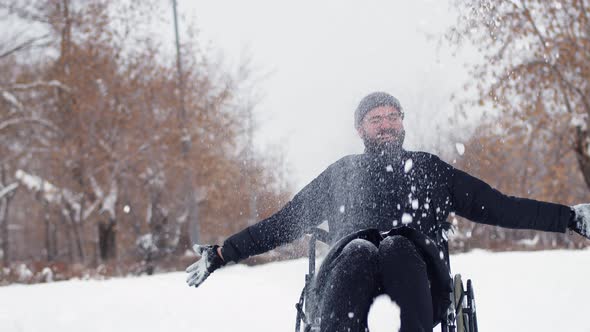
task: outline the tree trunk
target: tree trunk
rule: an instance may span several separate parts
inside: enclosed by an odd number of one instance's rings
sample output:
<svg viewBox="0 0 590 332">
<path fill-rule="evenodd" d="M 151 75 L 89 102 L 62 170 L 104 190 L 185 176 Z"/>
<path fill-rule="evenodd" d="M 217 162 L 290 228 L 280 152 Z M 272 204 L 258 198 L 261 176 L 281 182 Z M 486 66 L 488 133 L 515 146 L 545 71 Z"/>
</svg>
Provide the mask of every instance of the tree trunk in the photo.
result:
<svg viewBox="0 0 590 332">
<path fill-rule="evenodd" d="M 49 263 L 55 259 L 54 252 L 52 248 L 52 225 L 49 216 L 48 208 L 48 204 L 44 202 L 43 207 L 43 208 L 45 227 L 45 240 L 46 258 Z"/>
<path fill-rule="evenodd" d="M 583 176 L 586 184 L 589 189 L 590 187 L 590 137 L 588 137 L 588 132 L 578 127 L 576 130 L 576 141 L 575 150 L 579 166 Z"/>
<path fill-rule="evenodd" d="M 99 222 L 98 225 L 99 248 L 100 256 L 101 260 L 105 261 L 110 260 L 116 258 L 116 223 L 114 220 L 110 220 L 106 222 Z"/>
<path fill-rule="evenodd" d="M 74 252 L 73 235 L 72 237 L 73 229 L 73 225 L 68 221 L 66 216 L 62 214 L 62 222 L 66 229 L 65 233 L 66 237 L 67 248 L 69 261 L 70 263 L 74 263 L 75 261 Z"/>
<path fill-rule="evenodd" d="M 76 222 L 72 222 L 72 228 L 74 236 L 75 244 L 78 257 L 80 263 L 84 263 L 85 261 L 85 256 L 83 240 L 82 236 L 83 236 L 80 224 Z"/>
<path fill-rule="evenodd" d="M 14 194 L 13 192 L 0 199 L 0 238 L 2 255 L 0 257 L 4 263 L 8 262 L 10 258 L 9 253 L 9 242 L 8 219 L 10 204 Z M 0 185 L 5 186 L 7 181 L 6 178 L 6 169 L 3 164 L 0 176 Z"/>
<path fill-rule="evenodd" d="M 159 189 L 154 189 L 157 191 L 152 194 L 151 207 L 151 218 L 149 222 L 151 234 L 152 234 L 154 243 L 160 252 L 167 247 L 166 234 L 166 229 L 167 217 L 163 214 L 159 204 L 160 200 L 160 194 L 161 194 Z"/>
<path fill-rule="evenodd" d="M 74 211 L 67 207 L 65 208 L 69 210 L 67 218 L 64 214 L 64 218 L 68 227 L 67 237 L 69 252 L 70 250 L 70 259 L 72 263 L 76 262 L 83 263 L 85 259 L 84 250 L 83 245 L 82 234 L 80 230 L 80 223 L 76 222 Z"/>
<path fill-rule="evenodd" d="M 192 243 L 190 235 L 190 224 L 189 220 L 186 220 L 185 222 L 180 225 L 180 230 L 179 241 L 175 251 L 177 253 L 184 253 L 187 249 L 188 251 L 192 247 Z"/>
<path fill-rule="evenodd" d="M 0 249 L 2 254 L 1 253 L 0 257 L 3 263 L 7 263 L 9 261 L 8 232 L 8 220 L 7 215 L 9 205 L 7 197 L 0 199 L 0 239 L 1 245 Z"/>
<path fill-rule="evenodd" d="M 59 259 L 59 252 L 58 233 L 58 224 L 56 223 L 51 223 L 52 227 L 51 230 L 52 248 L 53 252 L 52 253 L 52 257 L 54 257 L 54 259 Z"/>
</svg>

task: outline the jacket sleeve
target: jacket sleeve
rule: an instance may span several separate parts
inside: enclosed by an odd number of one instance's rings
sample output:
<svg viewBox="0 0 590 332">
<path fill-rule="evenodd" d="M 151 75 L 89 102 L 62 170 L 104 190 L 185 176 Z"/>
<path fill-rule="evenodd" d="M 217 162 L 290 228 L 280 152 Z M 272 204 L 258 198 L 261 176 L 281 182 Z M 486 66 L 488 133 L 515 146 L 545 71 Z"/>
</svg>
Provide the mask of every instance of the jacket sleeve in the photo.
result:
<svg viewBox="0 0 590 332">
<path fill-rule="evenodd" d="M 486 183 L 460 170 L 448 165 L 451 201 L 455 212 L 459 215 L 479 223 L 517 229 L 527 229 L 554 232 L 565 232 L 573 213 L 570 207 L 564 205 L 505 195 L 490 186 Z"/>
<path fill-rule="evenodd" d="M 306 230 L 321 223 L 325 219 L 324 215 L 331 201 L 331 182 L 333 173 L 330 167 L 321 174 L 298 193 L 283 208 L 273 215 L 229 237 L 223 244 L 222 253 L 226 261 L 237 262 L 248 257 L 269 251 L 277 247 L 290 242 L 304 235 Z"/>
</svg>

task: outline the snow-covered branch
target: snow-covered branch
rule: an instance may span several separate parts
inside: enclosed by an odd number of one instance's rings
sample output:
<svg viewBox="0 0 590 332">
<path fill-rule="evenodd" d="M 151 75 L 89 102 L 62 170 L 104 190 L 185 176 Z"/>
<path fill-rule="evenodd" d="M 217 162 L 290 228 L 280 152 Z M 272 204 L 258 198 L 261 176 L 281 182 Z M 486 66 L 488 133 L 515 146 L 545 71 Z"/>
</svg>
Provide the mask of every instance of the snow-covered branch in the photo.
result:
<svg viewBox="0 0 590 332">
<path fill-rule="evenodd" d="M 97 198 L 96 202 L 102 202 L 102 206 L 100 210 L 100 213 L 108 212 L 111 219 L 116 219 L 116 212 L 115 208 L 117 200 L 118 194 L 118 185 L 116 180 L 114 177 L 111 181 L 110 188 L 108 193 L 105 197 L 104 191 L 101 189 L 94 176 L 90 176 L 90 180 L 91 186 Z"/>
<path fill-rule="evenodd" d="M 110 189 L 108 195 L 103 199 L 101 211 L 99 212 L 108 212 L 110 216 L 113 220 L 116 219 L 116 212 L 115 208 L 117 200 L 118 194 L 118 187 L 117 182 L 114 177 L 111 182 Z"/>
<path fill-rule="evenodd" d="M 4 48 L 0 49 L 0 59 L 7 57 L 16 53 L 20 51 L 42 45 L 39 41 L 46 41 L 47 43 L 47 38 L 50 34 L 46 34 L 39 36 L 31 37 L 24 41 L 19 43 L 16 45 L 8 49 Z M 15 33 L 12 39 L 16 41 L 16 37 L 20 35 Z"/>
<path fill-rule="evenodd" d="M 92 176 L 89 176 L 91 187 L 96 197 L 101 200 L 104 198 L 104 193 L 103 191 L 98 184 L 94 176 L 90 175 Z"/>
<path fill-rule="evenodd" d="M 22 84 L 14 84 L 2 87 L 0 87 L 0 97 L 20 111 L 24 109 L 23 105 L 19 100 L 11 91 L 20 91 L 33 89 L 43 87 L 53 87 L 61 89 L 68 92 L 71 92 L 71 89 L 67 86 L 59 81 L 55 80 L 49 81 L 38 81 L 30 83 Z"/>
<path fill-rule="evenodd" d="M 62 196 L 60 190 L 55 186 L 49 182 L 37 176 L 29 174 L 19 169 L 15 174 L 16 179 L 20 181 L 26 188 L 34 192 L 40 192 L 45 200 L 52 203 L 54 202 L 57 203 L 62 200 Z"/>
<path fill-rule="evenodd" d="M 53 87 L 61 89 L 68 92 L 71 92 L 71 90 L 68 86 L 57 80 L 53 80 L 49 81 L 38 81 L 30 83 L 22 84 L 13 84 L 9 86 L 3 87 L 2 90 L 28 90 L 37 88 L 42 87 Z"/>
<path fill-rule="evenodd" d="M 81 206 L 82 194 L 74 193 L 66 189 L 61 189 L 61 196 L 62 200 L 61 202 L 66 204 L 70 209 L 74 211 L 74 221 L 80 222 L 79 218 L 84 215 L 80 213 L 82 208 Z"/>
<path fill-rule="evenodd" d="M 573 114 L 570 123 L 571 126 L 575 128 L 579 128 L 584 131 L 587 130 L 587 126 L 588 114 L 583 114 L 575 113 L 577 114 Z"/>
<path fill-rule="evenodd" d="M 62 205 L 62 212 L 66 217 L 71 218 L 76 222 L 81 222 L 89 217 L 96 209 L 101 201 L 100 199 L 97 199 L 90 204 L 88 206 L 84 211 L 81 211 L 83 195 L 63 188 L 58 187 L 36 175 L 33 175 L 19 169 L 16 171 L 15 178 L 31 191 L 41 193 L 44 200 L 50 203 Z M 68 212 L 67 209 L 74 212 L 71 216 Z"/>
<path fill-rule="evenodd" d="M 5 91 L 1 91 L 0 96 L 6 101 L 13 106 L 18 110 L 21 111 L 23 110 L 23 106 L 15 95 L 7 91 L 3 90 Z"/>
<path fill-rule="evenodd" d="M 106 153 L 113 154 L 113 152 L 111 148 L 108 145 L 103 139 L 98 139 L 100 140 L 97 140 L 98 145 L 104 149 Z"/>
<path fill-rule="evenodd" d="M 3 188 L 0 188 L 0 199 L 9 194 L 18 188 L 19 184 L 16 182 L 13 183 Z"/>
<path fill-rule="evenodd" d="M 58 133 L 60 132 L 59 128 L 49 121 L 43 119 L 37 118 L 28 117 L 24 118 L 16 118 L 7 120 L 0 122 L 0 131 L 1 131 L 11 126 L 20 125 L 18 124 L 29 123 L 27 122 L 38 124 L 42 126 L 46 127 Z"/>
<path fill-rule="evenodd" d="M 97 199 L 89 205 L 88 206 L 84 211 L 82 216 L 82 220 L 86 220 L 96 209 L 100 203 L 101 201 Z"/>
</svg>

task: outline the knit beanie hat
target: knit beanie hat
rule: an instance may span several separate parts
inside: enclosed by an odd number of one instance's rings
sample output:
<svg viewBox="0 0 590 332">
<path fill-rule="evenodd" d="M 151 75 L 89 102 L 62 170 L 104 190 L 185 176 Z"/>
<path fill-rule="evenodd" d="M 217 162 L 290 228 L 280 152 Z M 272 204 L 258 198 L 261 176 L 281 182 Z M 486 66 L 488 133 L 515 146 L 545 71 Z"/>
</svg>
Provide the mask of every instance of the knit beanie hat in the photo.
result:
<svg viewBox="0 0 590 332">
<path fill-rule="evenodd" d="M 362 99 L 357 108 L 355 112 L 355 127 L 359 127 L 365 115 L 370 111 L 375 108 L 383 106 L 391 106 L 398 110 L 403 118 L 403 110 L 399 101 L 399 100 L 385 92 L 375 92 L 368 95 Z"/>
</svg>

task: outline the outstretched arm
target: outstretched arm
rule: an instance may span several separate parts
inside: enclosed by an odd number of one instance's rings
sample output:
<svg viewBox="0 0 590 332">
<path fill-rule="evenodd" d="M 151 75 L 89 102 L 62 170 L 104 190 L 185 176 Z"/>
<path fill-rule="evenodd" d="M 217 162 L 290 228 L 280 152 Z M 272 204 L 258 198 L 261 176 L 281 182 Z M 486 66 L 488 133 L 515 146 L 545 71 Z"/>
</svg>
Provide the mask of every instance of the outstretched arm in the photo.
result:
<svg viewBox="0 0 590 332">
<path fill-rule="evenodd" d="M 195 245 L 194 250 L 201 256 L 200 260 L 190 266 L 185 271 L 190 274 L 187 279 L 189 286 L 199 286 L 212 273 L 217 269 L 223 266 L 228 262 L 237 262 L 250 256 L 260 254 L 292 241 L 303 235 L 309 227 L 320 224 L 329 209 L 331 202 L 331 185 L 333 174 L 330 167 L 304 188 L 289 202 L 279 211 L 270 217 L 255 224 L 230 237 L 224 242 L 223 247 L 217 246 L 203 246 Z"/>
<path fill-rule="evenodd" d="M 221 251 L 226 260 L 236 262 L 251 256 L 263 253 L 290 242 L 302 236 L 306 230 L 321 223 L 325 219 L 331 205 L 331 187 L 333 172 L 330 167 L 305 187 L 289 202 L 279 211 L 270 217 L 259 222 L 228 238 L 224 243 Z"/>
<path fill-rule="evenodd" d="M 574 217 L 573 209 L 564 205 L 505 195 L 482 181 L 462 171 L 449 166 L 450 191 L 454 210 L 459 215 L 476 222 L 509 228 L 520 229 L 528 229 L 564 233 Z"/>
</svg>

